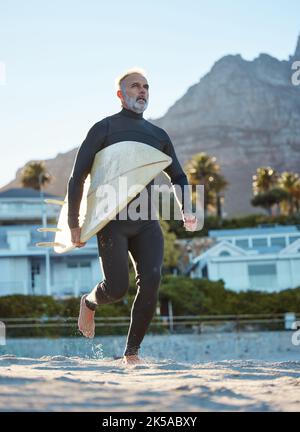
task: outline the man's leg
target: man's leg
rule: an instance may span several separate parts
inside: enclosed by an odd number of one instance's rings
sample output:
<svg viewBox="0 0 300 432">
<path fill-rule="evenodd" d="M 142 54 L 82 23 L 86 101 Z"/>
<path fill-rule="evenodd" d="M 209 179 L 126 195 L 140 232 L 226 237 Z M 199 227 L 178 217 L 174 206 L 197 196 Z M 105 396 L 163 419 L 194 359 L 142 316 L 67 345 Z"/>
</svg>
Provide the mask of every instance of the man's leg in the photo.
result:
<svg viewBox="0 0 300 432">
<path fill-rule="evenodd" d="M 131 315 L 131 319 L 124 356 L 136 356 L 141 343 L 153 317 L 155 312 L 158 298 L 158 293 L 161 277 L 161 270 L 163 261 L 164 245 L 164 240 L 162 231 L 158 221 L 145 221 L 143 228 L 138 234 L 129 239 L 129 249 L 132 261 L 135 268 L 136 275 L 137 293 L 132 306 Z"/>
<path fill-rule="evenodd" d="M 87 337 L 94 337 L 94 315 L 97 305 L 115 303 L 124 297 L 128 291 L 129 285 L 128 258 L 128 243 L 127 238 L 124 232 L 122 223 L 115 221 L 110 221 L 103 229 L 97 233 L 98 248 L 104 275 L 104 280 L 95 286 L 91 293 L 82 297 L 78 324 L 80 331 Z"/>
</svg>

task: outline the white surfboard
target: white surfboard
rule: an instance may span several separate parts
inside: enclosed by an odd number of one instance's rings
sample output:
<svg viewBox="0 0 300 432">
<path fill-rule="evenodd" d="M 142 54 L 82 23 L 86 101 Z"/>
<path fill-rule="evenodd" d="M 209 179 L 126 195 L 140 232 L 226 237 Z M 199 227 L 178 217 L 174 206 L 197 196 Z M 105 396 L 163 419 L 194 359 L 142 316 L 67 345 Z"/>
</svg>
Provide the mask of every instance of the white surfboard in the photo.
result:
<svg viewBox="0 0 300 432">
<path fill-rule="evenodd" d="M 79 214 L 79 225 L 81 229 L 81 241 L 86 242 L 99 231 L 124 208 L 132 200 L 162 171 L 172 163 L 172 158 L 162 152 L 147 144 L 133 141 L 122 141 L 109 146 L 101 150 L 95 156 L 91 171 L 85 180 Z M 37 231 L 55 231 L 55 237 L 54 242 L 39 243 L 35 245 L 42 247 L 54 247 L 54 251 L 58 253 L 65 253 L 75 248 L 71 241 L 71 232 L 68 225 L 68 195 L 63 201 L 51 200 L 44 200 L 50 204 L 56 204 L 62 206 L 58 221 L 57 228 L 41 228 Z M 108 185 L 118 192 L 112 201 L 103 198 L 103 193 Z M 127 188 L 119 189 L 119 179 L 126 176 Z"/>
</svg>

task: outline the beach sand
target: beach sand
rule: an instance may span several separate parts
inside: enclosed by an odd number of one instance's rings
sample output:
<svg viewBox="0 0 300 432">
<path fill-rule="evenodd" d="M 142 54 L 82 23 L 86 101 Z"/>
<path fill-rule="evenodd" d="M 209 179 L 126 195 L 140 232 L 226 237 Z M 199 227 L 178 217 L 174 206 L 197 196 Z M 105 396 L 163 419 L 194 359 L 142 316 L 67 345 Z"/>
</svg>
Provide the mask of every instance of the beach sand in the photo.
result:
<svg viewBox="0 0 300 432">
<path fill-rule="evenodd" d="M 124 366 L 121 359 L 106 358 L 100 359 L 87 359 L 79 357 L 55 356 L 45 356 L 38 358 L 19 357 L 9 354 L 0 356 L 0 411 L 92 411 L 111 412 L 115 411 L 140 412 L 168 412 L 185 411 L 189 412 L 214 411 L 300 411 L 300 360 L 278 361 L 256 360 L 232 360 L 189 362 L 166 360 L 158 360 L 149 356 L 143 357 L 145 365 Z"/>
</svg>

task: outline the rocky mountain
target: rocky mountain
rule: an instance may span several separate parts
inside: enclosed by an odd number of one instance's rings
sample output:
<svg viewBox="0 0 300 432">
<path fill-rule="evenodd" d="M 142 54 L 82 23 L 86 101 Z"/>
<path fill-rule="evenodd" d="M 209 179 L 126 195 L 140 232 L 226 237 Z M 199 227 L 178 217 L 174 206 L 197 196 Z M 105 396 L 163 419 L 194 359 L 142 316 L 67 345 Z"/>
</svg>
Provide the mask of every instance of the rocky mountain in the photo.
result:
<svg viewBox="0 0 300 432">
<path fill-rule="evenodd" d="M 179 159 L 184 162 L 197 152 L 204 151 L 216 157 L 223 173 L 230 184 L 225 193 L 224 211 L 229 215 L 234 215 L 261 212 L 250 205 L 252 194 L 252 178 L 258 166 L 269 165 L 279 171 L 290 170 L 300 171 L 300 86 L 293 86 L 291 79 L 293 71 L 291 67 L 293 62 L 300 59 L 300 35 L 295 52 L 287 61 L 280 61 L 267 54 L 261 54 L 252 61 L 246 61 L 239 55 L 228 55 L 216 62 L 209 73 L 196 84 L 189 88 L 185 95 L 170 108 L 164 117 L 153 122 L 168 131 L 174 143 Z"/>
<path fill-rule="evenodd" d="M 227 55 L 216 62 L 208 73 L 187 90 L 186 94 L 173 105 L 162 118 L 149 120 L 167 131 L 173 141 L 179 160 L 183 164 L 197 152 L 203 151 L 216 157 L 223 173 L 230 185 L 225 191 L 224 211 L 226 216 L 234 216 L 263 211 L 251 206 L 250 201 L 252 194 L 252 177 L 259 166 L 269 165 L 279 171 L 292 170 L 299 172 L 300 160 L 300 86 L 292 85 L 292 63 L 300 58 L 300 35 L 294 53 L 288 60 L 281 61 L 267 54 L 263 53 L 252 61 L 245 60 L 239 55 Z M 66 183 L 71 171 L 77 148 L 46 161 L 49 170 L 55 179 L 46 191 L 64 196 Z M 0 190 L 20 185 L 20 169 L 14 180 Z"/>
</svg>

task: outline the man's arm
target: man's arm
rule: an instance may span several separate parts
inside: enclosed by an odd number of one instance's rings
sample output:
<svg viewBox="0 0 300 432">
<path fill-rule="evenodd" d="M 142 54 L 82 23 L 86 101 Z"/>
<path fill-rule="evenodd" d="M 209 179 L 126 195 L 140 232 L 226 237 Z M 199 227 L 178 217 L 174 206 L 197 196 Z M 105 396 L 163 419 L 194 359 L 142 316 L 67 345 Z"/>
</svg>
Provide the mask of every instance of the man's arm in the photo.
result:
<svg viewBox="0 0 300 432">
<path fill-rule="evenodd" d="M 106 131 L 107 127 L 105 119 L 104 119 L 93 126 L 89 131 L 85 139 L 78 150 L 68 184 L 67 192 L 68 196 L 68 224 L 70 229 L 79 227 L 79 221 L 78 221 L 80 205 L 83 192 L 84 182 L 88 174 L 90 173 L 94 159 L 96 153 L 101 150 L 102 145 L 106 137 Z"/>
<path fill-rule="evenodd" d="M 165 138 L 164 153 L 171 157 L 173 161 L 164 171 L 169 177 L 172 184 L 174 188 L 177 200 L 180 204 L 181 212 L 187 214 L 192 213 L 192 203 L 191 199 L 190 194 L 186 194 L 186 198 L 184 199 L 185 195 L 184 194 L 184 187 L 189 185 L 187 177 L 180 164 L 176 155 L 174 147 L 167 133 L 164 130 Z M 180 194 L 176 193 L 176 187 L 180 187 L 181 191 L 181 200 L 180 198 Z"/>
</svg>

